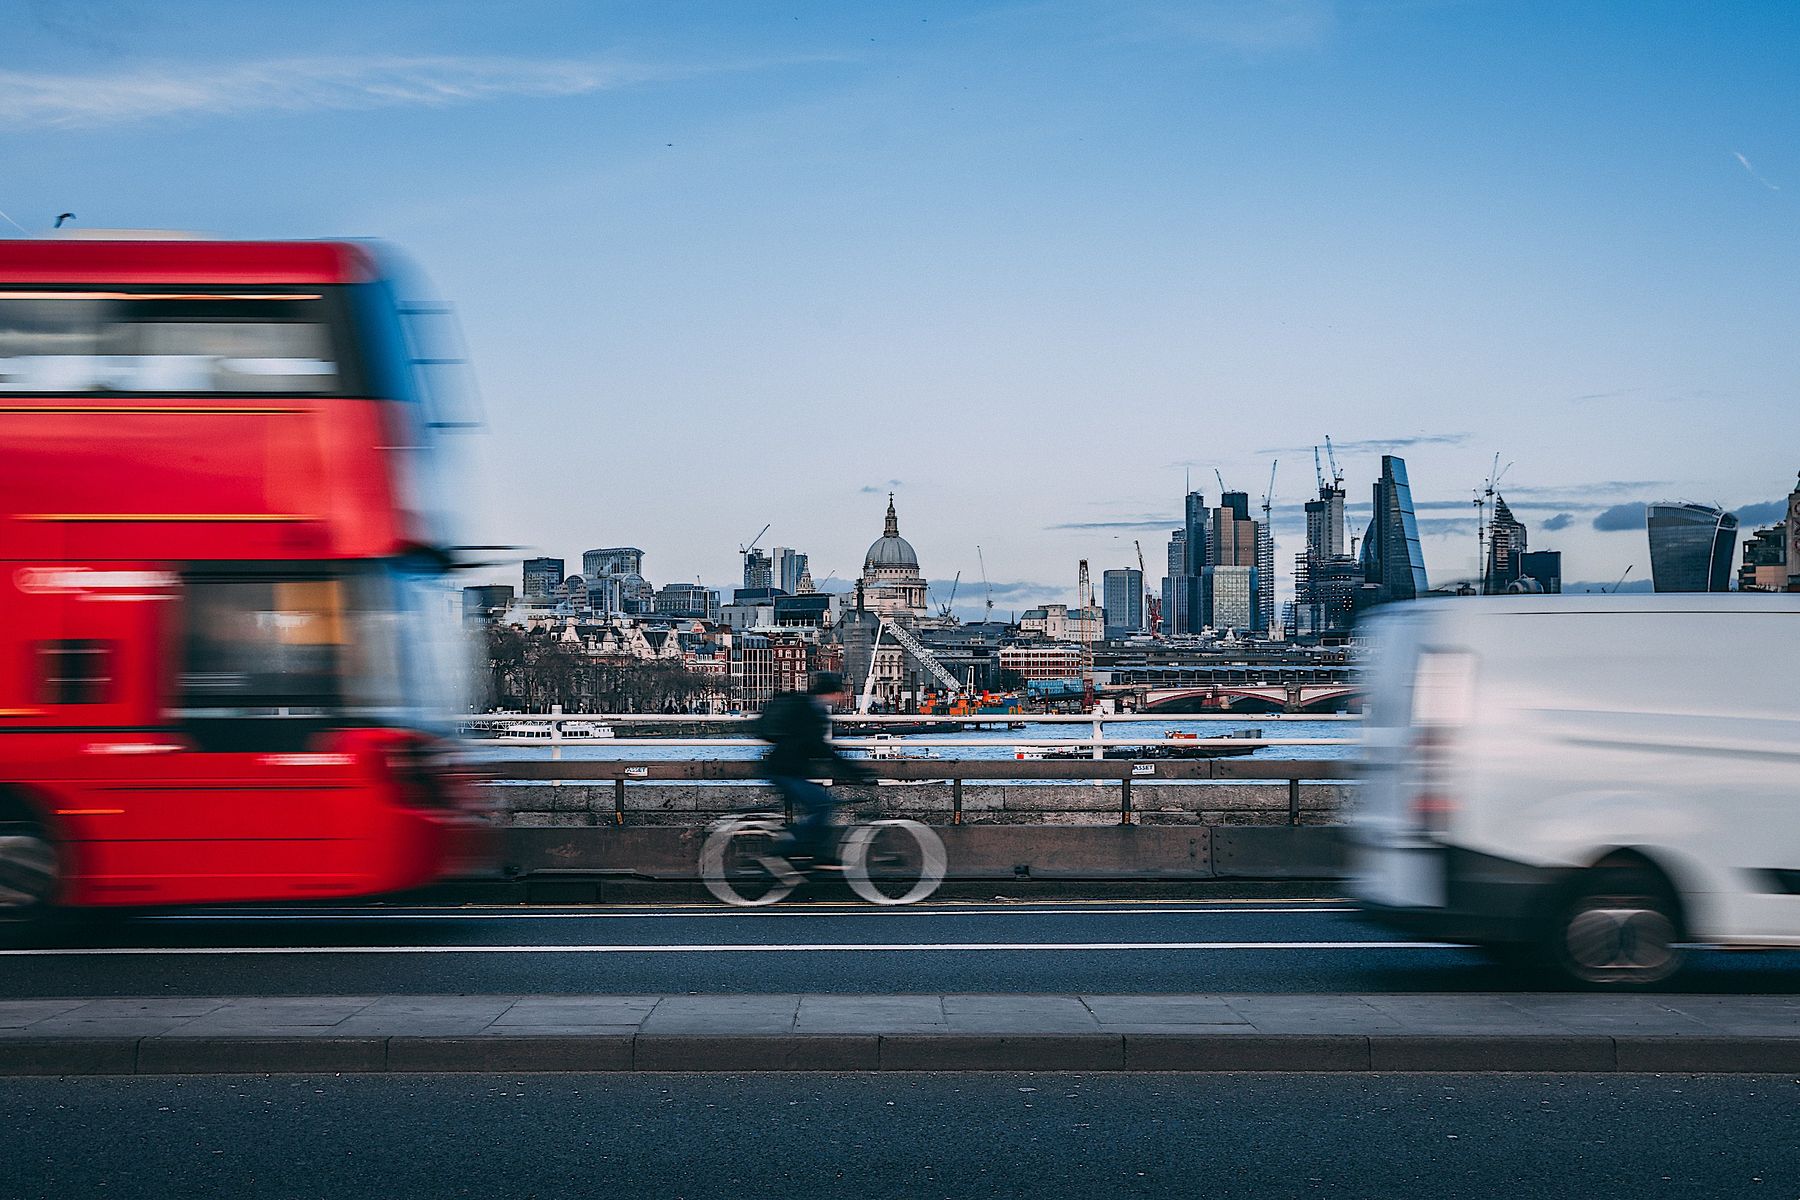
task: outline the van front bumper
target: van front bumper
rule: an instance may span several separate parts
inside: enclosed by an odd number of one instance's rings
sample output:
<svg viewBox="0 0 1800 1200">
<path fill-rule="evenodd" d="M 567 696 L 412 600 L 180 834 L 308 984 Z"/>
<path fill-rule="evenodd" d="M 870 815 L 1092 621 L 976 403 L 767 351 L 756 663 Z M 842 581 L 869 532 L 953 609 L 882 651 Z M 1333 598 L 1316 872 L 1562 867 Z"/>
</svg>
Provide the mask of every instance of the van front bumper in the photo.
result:
<svg viewBox="0 0 1800 1200">
<path fill-rule="evenodd" d="M 1424 936 L 1435 940 L 1481 944 L 1527 943 L 1539 938 L 1557 898 L 1573 872 L 1570 868 L 1536 866 L 1453 846 L 1419 848 L 1416 853 L 1432 856 L 1441 873 L 1443 905 L 1396 905 L 1359 897 L 1359 905 L 1370 918 L 1399 931 Z"/>
</svg>

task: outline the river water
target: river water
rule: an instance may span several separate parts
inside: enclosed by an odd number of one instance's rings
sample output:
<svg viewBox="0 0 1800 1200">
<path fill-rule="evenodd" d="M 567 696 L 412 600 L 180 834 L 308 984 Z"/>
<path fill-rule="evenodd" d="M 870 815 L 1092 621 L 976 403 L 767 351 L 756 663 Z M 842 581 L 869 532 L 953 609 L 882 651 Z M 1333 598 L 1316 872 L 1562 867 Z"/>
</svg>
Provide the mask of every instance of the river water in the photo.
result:
<svg viewBox="0 0 1800 1200">
<path fill-rule="evenodd" d="M 893 743 L 907 758 L 923 754 L 939 759 L 1014 760 L 1016 741 L 1043 739 L 1076 740 L 1092 736 L 1092 725 L 1028 722 L 1024 729 L 991 728 L 913 736 L 895 735 Z M 1103 728 L 1106 739 L 1159 738 L 1175 728 L 1207 738 L 1260 731 L 1262 737 L 1286 739 L 1347 739 L 1354 744 L 1361 732 L 1360 722 L 1258 718 L 1252 715 L 1241 720 L 1189 722 L 1113 724 Z M 602 744 L 562 743 L 560 756 L 563 761 L 649 761 L 754 760 L 764 751 L 762 745 L 635 746 L 628 740 Z M 1260 746 L 1252 756 L 1259 759 L 1332 759 L 1356 756 L 1358 745 Z M 470 746 L 477 758 L 491 760 L 552 757 L 552 748 L 546 744 L 495 745 L 472 742 Z M 971 743 L 1005 741 L 999 746 Z"/>
</svg>

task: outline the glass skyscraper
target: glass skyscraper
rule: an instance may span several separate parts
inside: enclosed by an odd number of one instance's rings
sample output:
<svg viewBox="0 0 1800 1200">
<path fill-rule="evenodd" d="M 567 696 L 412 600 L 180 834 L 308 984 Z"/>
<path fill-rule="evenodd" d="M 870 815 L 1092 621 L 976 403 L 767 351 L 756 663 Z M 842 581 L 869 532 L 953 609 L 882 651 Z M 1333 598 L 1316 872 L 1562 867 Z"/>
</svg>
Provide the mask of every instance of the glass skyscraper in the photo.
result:
<svg viewBox="0 0 1800 1200">
<path fill-rule="evenodd" d="M 1720 592 L 1728 590 L 1739 519 L 1733 514 L 1701 504 L 1666 502 L 1649 506 L 1646 511 L 1647 528 L 1654 590 L 1658 592 Z"/>
<path fill-rule="evenodd" d="M 1415 599 L 1429 591 L 1405 462 L 1399 456 L 1383 455 L 1381 478 L 1374 484 L 1373 514 L 1364 539 L 1360 556 L 1365 582 L 1376 586 L 1373 604 Z"/>
</svg>

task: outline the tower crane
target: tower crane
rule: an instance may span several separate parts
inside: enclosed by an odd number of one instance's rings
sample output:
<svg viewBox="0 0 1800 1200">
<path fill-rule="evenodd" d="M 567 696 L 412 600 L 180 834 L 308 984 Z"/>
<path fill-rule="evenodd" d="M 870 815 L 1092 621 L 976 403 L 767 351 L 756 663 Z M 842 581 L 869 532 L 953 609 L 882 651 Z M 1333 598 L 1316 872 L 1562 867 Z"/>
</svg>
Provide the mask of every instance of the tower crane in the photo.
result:
<svg viewBox="0 0 1800 1200">
<path fill-rule="evenodd" d="M 755 551 L 759 542 L 772 526 L 772 523 L 766 523 L 762 530 L 752 539 L 748 545 L 740 544 L 739 552 L 742 560 L 741 568 L 746 568 L 749 555 Z M 740 575 L 745 572 L 741 569 Z M 744 584 L 748 585 L 747 578 Z"/>
<path fill-rule="evenodd" d="M 1325 478 L 1320 459 L 1319 447 L 1315 445 L 1313 449 L 1313 455 L 1315 462 L 1315 473 L 1318 489 L 1322 497 L 1325 490 Z"/>
<path fill-rule="evenodd" d="M 948 600 L 940 608 L 940 617 L 948 619 L 952 617 L 953 604 L 960 582 L 960 569 L 954 577 Z"/>
<path fill-rule="evenodd" d="M 1343 473 L 1336 461 L 1335 455 L 1330 436 L 1328 434 L 1325 439 L 1327 461 L 1330 465 L 1333 488 L 1341 487 L 1344 477 Z"/>
<path fill-rule="evenodd" d="M 1219 485 L 1221 496 L 1221 505 L 1223 502 L 1223 494 L 1226 490 L 1226 486 L 1219 469 L 1214 467 L 1215 475 Z"/>
<path fill-rule="evenodd" d="M 994 604 L 992 599 L 991 588 L 985 569 L 985 563 L 981 547 L 977 544 L 978 561 L 981 571 L 984 586 L 985 598 L 984 624 L 990 622 Z"/>
</svg>

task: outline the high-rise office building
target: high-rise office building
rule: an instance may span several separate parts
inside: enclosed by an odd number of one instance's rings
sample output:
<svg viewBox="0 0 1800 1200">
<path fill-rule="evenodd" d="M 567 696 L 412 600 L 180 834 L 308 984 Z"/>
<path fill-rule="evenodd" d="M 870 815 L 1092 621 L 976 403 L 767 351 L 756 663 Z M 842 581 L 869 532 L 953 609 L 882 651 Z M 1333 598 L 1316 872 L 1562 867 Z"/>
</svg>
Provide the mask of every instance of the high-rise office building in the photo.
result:
<svg viewBox="0 0 1800 1200">
<path fill-rule="evenodd" d="M 808 556 L 791 548 L 778 546 L 771 551 L 772 571 L 772 585 L 792 595 L 799 593 L 802 578 L 808 575 Z"/>
<path fill-rule="evenodd" d="M 743 570 L 743 587 L 750 590 L 774 588 L 773 561 L 769 555 L 759 549 L 752 549 L 744 555 Z"/>
<path fill-rule="evenodd" d="M 1360 558 L 1367 594 L 1364 604 L 1375 604 L 1414 599 L 1425 594 L 1429 589 L 1405 463 L 1399 456 L 1383 455 L 1381 477 L 1373 486 L 1373 514 L 1363 541 Z"/>
<path fill-rule="evenodd" d="M 1255 566 L 1257 550 L 1255 530 L 1257 523 L 1249 517 L 1248 495 L 1241 492 L 1226 492 L 1221 499 L 1221 505 L 1210 514 L 1211 534 L 1207 559 L 1203 565 L 1236 566 Z"/>
<path fill-rule="evenodd" d="M 1189 633 L 1188 608 L 1188 590 L 1189 561 L 1187 549 L 1187 531 L 1185 526 L 1172 531 L 1167 552 L 1167 573 L 1164 578 L 1162 601 L 1163 633 L 1170 635 Z"/>
<path fill-rule="evenodd" d="M 1206 506 L 1203 492 L 1191 491 L 1184 497 L 1184 525 L 1182 531 L 1183 564 L 1181 574 L 1175 577 L 1165 596 L 1165 630 L 1173 634 L 1196 634 L 1204 629 L 1204 583 L 1201 571 L 1210 560 L 1213 513 Z"/>
<path fill-rule="evenodd" d="M 1273 635 L 1277 633 L 1275 617 L 1275 552 L 1272 531 L 1269 520 L 1256 522 L 1256 552 L 1257 592 L 1255 628 L 1260 632 Z"/>
<path fill-rule="evenodd" d="M 1329 478 L 1321 472 L 1318 477 L 1318 496 L 1305 504 L 1306 538 L 1304 551 L 1295 557 L 1294 636 L 1310 639 L 1346 634 L 1353 623 L 1355 597 L 1361 582 L 1361 569 L 1348 552 L 1344 513 L 1345 493 L 1340 479 L 1335 474 Z"/>
<path fill-rule="evenodd" d="M 1503 496 L 1496 496 L 1492 517 L 1488 526 L 1488 548 L 1483 589 L 1486 594 L 1502 594 L 1525 573 L 1523 561 L 1527 550 L 1527 528 L 1513 516 Z"/>
<path fill-rule="evenodd" d="M 558 558 L 539 557 L 524 560 L 522 595 L 529 599 L 549 599 L 556 595 L 565 578 L 565 560 Z"/>
<path fill-rule="evenodd" d="M 1202 568 L 1203 591 L 1205 607 L 1201 625 L 1219 632 L 1253 629 L 1256 618 L 1255 598 L 1256 574 L 1254 567 L 1239 565 L 1217 565 Z"/>
<path fill-rule="evenodd" d="M 1305 503 L 1306 535 L 1305 553 L 1310 557 L 1321 560 L 1346 554 L 1346 538 L 1344 512 L 1344 489 L 1334 481 L 1328 482 L 1321 476 L 1318 499 Z"/>
<path fill-rule="evenodd" d="M 644 551 L 633 547 L 612 547 L 585 551 L 582 557 L 582 574 L 592 576 L 641 574 Z"/>
<path fill-rule="evenodd" d="M 1210 511 L 1206 507 L 1203 493 L 1191 490 L 1184 499 L 1184 540 L 1187 548 L 1185 574 L 1194 575 L 1207 563 L 1206 557 L 1210 541 Z"/>
<path fill-rule="evenodd" d="M 1654 589 L 1658 592 L 1699 592 L 1728 590 L 1734 556 L 1738 517 L 1715 507 L 1692 503 L 1664 502 L 1647 507 L 1646 518 Z"/>
<path fill-rule="evenodd" d="M 1201 602 L 1207 616 L 1203 624 L 1218 628 L 1241 628 L 1262 632 L 1268 629 L 1267 614 L 1272 614 L 1272 604 L 1266 606 L 1259 561 L 1266 549 L 1272 559 L 1272 548 L 1265 548 L 1265 533 L 1261 523 L 1251 518 L 1248 493 L 1228 491 L 1222 494 L 1220 506 L 1210 512 L 1210 547 L 1205 566 L 1201 568 L 1203 598 Z M 1229 589 L 1236 589 L 1242 581 L 1235 575 L 1216 577 L 1206 575 L 1206 567 L 1246 568 L 1252 572 L 1248 577 L 1251 590 L 1251 617 L 1241 621 L 1236 619 L 1235 594 L 1222 600 L 1211 595 L 1210 590 L 1219 580 Z M 1222 610 L 1232 613 L 1234 618 L 1228 625 L 1221 625 L 1214 615 Z"/>
<path fill-rule="evenodd" d="M 1105 638 L 1110 639 L 1129 636 L 1144 630 L 1144 590 L 1142 573 L 1136 567 L 1104 571 L 1102 578 L 1102 594 L 1105 617 Z"/>
</svg>

